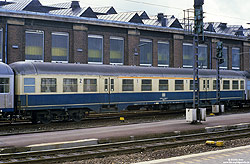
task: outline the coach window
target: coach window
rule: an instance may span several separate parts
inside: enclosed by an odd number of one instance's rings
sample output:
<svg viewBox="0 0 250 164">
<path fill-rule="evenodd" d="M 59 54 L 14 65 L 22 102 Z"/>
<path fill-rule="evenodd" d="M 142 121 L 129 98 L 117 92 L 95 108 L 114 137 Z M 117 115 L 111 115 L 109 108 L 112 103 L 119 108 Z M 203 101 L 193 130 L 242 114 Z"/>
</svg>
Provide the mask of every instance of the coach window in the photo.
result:
<svg viewBox="0 0 250 164">
<path fill-rule="evenodd" d="M 57 82 L 56 78 L 42 78 L 41 81 L 41 92 L 57 92 Z"/>
<path fill-rule="evenodd" d="M 152 80 L 142 80 L 141 89 L 143 91 L 152 91 Z"/>
<path fill-rule="evenodd" d="M 10 85 L 9 82 L 9 78 L 0 78 L 0 93 L 9 93 L 9 89 Z"/>
<path fill-rule="evenodd" d="M 217 86 L 216 88 L 216 80 L 213 80 L 213 90 L 216 90 Z"/>
<path fill-rule="evenodd" d="M 24 93 L 35 93 L 35 78 L 24 78 Z"/>
<path fill-rule="evenodd" d="M 242 91 L 245 87 L 244 86 L 244 81 L 242 79 L 240 82 L 240 88 Z"/>
<path fill-rule="evenodd" d="M 230 81 L 228 80 L 223 80 L 223 89 L 225 90 L 229 90 L 230 88 Z"/>
<path fill-rule="evenodd" d="M 42 31 L 37 30 L 37 31 L 30 30 L 25 32 L 25 60 L 42 61 L 43 61 L 44 51 L 44 32 Z"/>
<path fill-rule="evenodd" d="M 0 29 L 0 62 L 3 61 L 3 31 L 4 30 Z"/>
<path fill-rule="evenodd" d="M 88 62 L 91 63 L 102 63 L 103 61 L 103 36 L 97 35 L 88 35 Z"/>
<path fill-rule="evenodd" d="M 158 42 L 158 66 L 169 66 L 169 42 Z"/>
<path fill-rule="evenodd" d="M 189 89 L 192 90 L 193 90 L 193 80 L 190 80 L 190 82 Z M 196 85 L 197 87 L 197 84 Z"/>
<path fill-rule="evenodd" d="M 97 92 L 97 79 L 84 79 L 84 92 Z"/>
<path fill-rule="evenodd" d="M 77 79 L 72 79 L 66 78 L 64 79 L 63 80 L 63 92 L 77 92 L 77 87 L 78 89 L 77 83 Z"/>
<path fill-rule="evenodd" d="M 228 69 L 228 48 L 227 47 L 223 47 L 223 57 L 224 61 L 221 65 L 220 63 L 220 68 L 223 69 Z"/>
<path fill-rule="evenodd" d="M 168 80 L 159 80 L 159 91 L 167 91 L 169 86 L 168 85 Z"/>
<path fill-rule="evenodd" d="M 239 81 L 237 80 L 233 80 L 232 85 L 232 89 L 234 89 L 238 90 L 239 88 Z"/>
<path fill-rule="evenodd" d="M 139 44 L 140 52 L 140 65 L 142 65 L 151 66 L 152 64 L 152 40 L 146 39 L 140 39 L 140 46 Z"/>
<path fill-rule="evenodd" d="M 124 50 L 124 39 L 121 37 L 110 37 L 110 63 L 113 64 L 123 64 Z"/>
<path fill-rule="evenodd" d="M 122 91 L 134 91 L 134 80 L 132 79 L 123 79 L 122 82 Z"/>
<path fill-rule="evenodd" d="M 235 70 L 240 70 L 240 48 L 232 48 L 232 69 Z"/>
<path fill-rule="evenodd" d="M 175 90 L 184 90 L 184 81 L 182 80 L 175 80 Z"/>
<path fill-rule="evenodd" d="M 57 62 L 68 62 L 69 50 L 69 34 L 67 33 L 62 33 L 57 32 L 53 33 L 52 34 L 52 53 L 51 51 L 52 57 L 52 61 Z"/>
</svg>

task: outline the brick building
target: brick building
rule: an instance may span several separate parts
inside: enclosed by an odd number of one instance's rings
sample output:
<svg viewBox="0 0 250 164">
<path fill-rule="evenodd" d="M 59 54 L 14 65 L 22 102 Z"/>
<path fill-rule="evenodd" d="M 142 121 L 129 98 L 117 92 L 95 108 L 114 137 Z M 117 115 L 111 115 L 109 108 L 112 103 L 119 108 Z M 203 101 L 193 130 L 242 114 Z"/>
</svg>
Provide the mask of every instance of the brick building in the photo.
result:
<svg viewBox="0 0 250 164">
<path fill-rule="evenodd" d="M 185 28 L 181 21 L 173 16 L 166 16 L 160 13 L 156 16 L 150 16 L 144 11 L 119 13 L 112 7 L 103 7 L 97 8 L 85 7 L 81 7 L 77 1 L 46 6 L 42 5 L 38 0 L 17 0 L 9 2 L 0 1 L 0 61 L 9 63 L 28 60 L 50 62 L 88 63 L 101 64 L 113 64 L 130 65 L 176 67 L 192 67 L 193 57 L 193 42 L 192 35 Z M 223 23 L 205 23 L 205 41 L 199 45 L 199 64 L 201 68 L 208 69 L 214 69 L 215 67 L 216 44 L 218 41 L 222 41 L 224 45 L 223 49 L 225 62 L 220 67 L 224 69 L 245 70 L 249 70 L 250 60 L 250 42 L 249 31 L 245 30 L 242 26 L 234 26 Z"/>
</svg>

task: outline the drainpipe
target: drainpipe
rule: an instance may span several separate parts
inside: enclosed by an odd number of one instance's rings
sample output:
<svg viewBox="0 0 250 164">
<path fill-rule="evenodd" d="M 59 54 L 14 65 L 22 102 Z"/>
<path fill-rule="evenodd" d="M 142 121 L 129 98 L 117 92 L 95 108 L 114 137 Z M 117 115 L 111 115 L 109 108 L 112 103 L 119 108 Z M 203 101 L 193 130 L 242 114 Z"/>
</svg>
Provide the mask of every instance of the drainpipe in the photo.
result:
<svg viewBox="0 0 250 164">
<path fill-rule="evenodd" d="M 8 60 L 7 55 L 7 51 L 8 37 L 8 25 L 6 21 L 5 32 L 5 62 L 7 65 L 7 58 Z"/>
</svg>

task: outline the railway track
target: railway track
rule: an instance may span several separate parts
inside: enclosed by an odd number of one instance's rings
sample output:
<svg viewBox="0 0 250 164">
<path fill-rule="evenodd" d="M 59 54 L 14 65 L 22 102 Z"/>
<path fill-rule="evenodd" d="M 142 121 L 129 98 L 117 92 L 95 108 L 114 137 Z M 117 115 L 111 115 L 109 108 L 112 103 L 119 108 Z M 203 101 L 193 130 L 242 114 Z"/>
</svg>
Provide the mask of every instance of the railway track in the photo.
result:
<svg viewBox="0 0 250 164">
<path fill-rule="evenodd" d="M 70 148 L 38 151 L 31 151 L 15 153 L 5 154 L 0 154 L 0 163 L 9 164 L 22 164 L 31 163 L 29 164 L 38 163 L 48 163 L 69 161 L 95 158 L 109 156 L 121 154 L 127 154 L 140 152 L 159 149 L 167 148 L 171 148 L 185 145 L 189 145 L 203 143 L 208 140 L 214 140 L 216 141 L 221 140 L 236 139 L 245 137 L 250 135 L 250 128 L 240 129 L 206 133 L 202 133 L 183 135 L 172 136 L 159 138 L 155 138 L 139 140 L 135 140 L 123 142 L 109 143 L 101 144 L 90 146 L 86 146 Z"/>
</svg>

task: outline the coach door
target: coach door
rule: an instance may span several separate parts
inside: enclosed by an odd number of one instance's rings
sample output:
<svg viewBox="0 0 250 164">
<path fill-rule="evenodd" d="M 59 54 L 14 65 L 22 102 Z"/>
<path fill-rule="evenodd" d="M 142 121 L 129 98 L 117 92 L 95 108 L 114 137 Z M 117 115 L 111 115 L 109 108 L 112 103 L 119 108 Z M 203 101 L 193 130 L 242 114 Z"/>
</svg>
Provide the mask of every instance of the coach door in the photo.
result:
<svg viewBox="0 0 250 164">
<path fill-rule="evenodd" d="M 117 101 L 115 100 L 116 98 L 115 93 L 119 92 L 118 91 L 117 82 L 117 78 L 115 77 L 105 77 L 103 78 L 104 86 L 105 99 L 109 106 L 108 106 L 109 108 L 112 107 L 112 103 L 113 104 Z"/>
<path fill-rule="evenodd" d="M 202 90 L 204 93 L 204 98 L 202 95 L 202 99 L 208 100 L 209 98 L 209 92 L 212 86 L 210 85 L 213 85 L 209 83 L 212 83 L 212 80 L 208 78 L 203 78 L 202 80 L 202 84 L 201 87 L 202 85 Z"/>
</svg>

